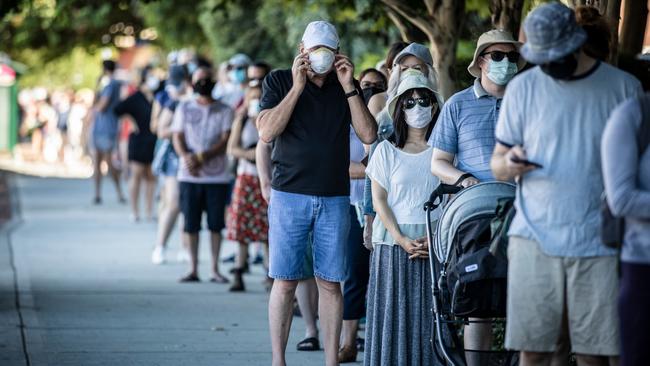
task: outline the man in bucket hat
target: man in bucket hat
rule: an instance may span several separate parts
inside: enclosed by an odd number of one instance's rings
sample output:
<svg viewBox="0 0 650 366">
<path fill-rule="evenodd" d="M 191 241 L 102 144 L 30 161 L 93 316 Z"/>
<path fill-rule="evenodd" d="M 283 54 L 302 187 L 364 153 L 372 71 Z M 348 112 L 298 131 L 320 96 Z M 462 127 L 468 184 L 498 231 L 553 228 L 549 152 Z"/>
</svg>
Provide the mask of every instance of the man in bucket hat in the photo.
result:
<svg viewBox="0 0 650 366">
<path fill-rule="evenodd" d="M 572 349 L 581 365 L 606 365 L 610 358 L 619 354 L 616 294 L 618 288 L 616 251 L 603 245 L 598 235 L 601 223 L 599 208 L 603 185 L 601 176 L 600 141 L 609 114 L 619 103 L 642 92 L 640 83 L 632 76 L 586 55 L 582 48 L 587 34 L 576 23 L 573 11 L 562 4 L 554 3 L 538 7 L 529 15 L 524 24 L 527 42 L 520 51 L 528 62 L 539 65 L 514 79 L 507 88 L 496 128 L 497 143 L 491 164 L 495 178 L 502 180 L 517 179 L 516 214 L 510 228 L 506 347 L 521 351 L 521 365 L 548 365 L 558 349 L 556 345 L 565 321 L 570 336 Z"/>
<path fill-rule="evenodd" d="M 452 184 L 465 176 L 460 185 L 467 187 L 481 182 L 494 180 L 490 167 L 490 161 L 495 144 L 494 132 L 501 103 L 507 84 L 526 63 L 519 53 L 521 43 L 516 41 L 509 32 L 498 30 L 490 30 L 479 37 L 473 60 L 468 68 L 469 73 L 476 78 L 472 86 L 453 95 L 443 107 L 430 140 L 433 150 L 431 169 L 432 173 L 445 183 Z M 466 350 L 489 350 L 491 346 L 492 332 L 491 323 L 473 323 L 465 327 L 464 337 Z M 481 353 L 467 352 L 468 364 L 480 364 L 480 359 L 473 363 L 473 358 L 479 357 Z"/>
</svg>

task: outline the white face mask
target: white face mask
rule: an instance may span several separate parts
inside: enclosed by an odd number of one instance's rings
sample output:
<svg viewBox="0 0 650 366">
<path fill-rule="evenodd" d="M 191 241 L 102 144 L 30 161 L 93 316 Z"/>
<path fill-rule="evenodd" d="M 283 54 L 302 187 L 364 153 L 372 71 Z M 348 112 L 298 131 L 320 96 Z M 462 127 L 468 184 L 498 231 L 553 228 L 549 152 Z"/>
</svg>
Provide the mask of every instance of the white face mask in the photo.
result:
<svg viewBox="0 0 650 366">
<path fill-rule="evenodd" d="M 151 91 L 155 91 L 159 88 L 160 84 L 160 80 L 155 76 L 149 75 L 146 80 L 146 84 L 147 88 Z"/>
<path fill-rule="evenodd" d="M 311 69 L 317 74 L 325 74 L 331 69 L 334 62 L 335 57 L 334 52 L 326 48 L 322 47 L 309 53 L 309 60 L 311 64 Z"/>
<path fill-rule="evenodd" d="M 405 114 L 405 120 L 408 125 L 414 128 L 423 128 L 430 124 L 432 117 L 432 106 L 424 107 L 417 105 L 412 108 L 404 110 Z"/>
<path fill-rule="evenodd" d="M 248 116 L 251 117 L 255 117 L 259 114 L 260 110 L 260 103 L 259 99 L 252 99 L 249 101 L 248 110 Z"/>
</svg>

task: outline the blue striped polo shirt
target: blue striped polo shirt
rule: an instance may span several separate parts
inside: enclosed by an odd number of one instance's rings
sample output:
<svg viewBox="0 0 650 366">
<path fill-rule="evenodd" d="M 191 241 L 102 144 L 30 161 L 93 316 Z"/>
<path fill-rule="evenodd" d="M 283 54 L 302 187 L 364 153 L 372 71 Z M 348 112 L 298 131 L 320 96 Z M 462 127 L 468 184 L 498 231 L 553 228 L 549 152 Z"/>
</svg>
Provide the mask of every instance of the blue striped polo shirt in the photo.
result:
<svg viewBox="0 0 650 366">
<path fill-rule="evenodd" d="M 495 145 L 495 128 L 502 98 L 496 98 L 487 93 L 481 86 L 479 79 L 475 79 L 474 85 L 455 94 L 444 104 L 428 145 L 456 156 L 456 168 L 464 172 L 472 174 L 480 181 L 493 181 L 494 178 L 490 168 L 490 162 Z"/>
</svg>

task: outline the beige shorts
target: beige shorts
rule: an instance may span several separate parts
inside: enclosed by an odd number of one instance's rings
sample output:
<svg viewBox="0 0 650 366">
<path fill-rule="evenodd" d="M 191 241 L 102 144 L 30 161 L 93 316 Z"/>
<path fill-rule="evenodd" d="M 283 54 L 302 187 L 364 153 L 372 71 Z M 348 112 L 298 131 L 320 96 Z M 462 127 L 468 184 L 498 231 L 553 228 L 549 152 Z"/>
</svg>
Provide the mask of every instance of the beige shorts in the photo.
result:
<svg viewBox="0 0 650 366">
<path fill-rule="evenodd" d="M 509 264 L 506 339 L 506 348 L 534 352 L 554 352 L 561 331 L 565 305 L 568 312 L 568 322 L 572 351 L 578 354 L 612 356 L 619 354 L 619 331 L 617 309 L 618 279 L 616 257 L 593 257 L 587 258 L 551 257 L 541 252 L 537 242 L 517 237 L 510 237 L 508 252 Z"/>
</svg>

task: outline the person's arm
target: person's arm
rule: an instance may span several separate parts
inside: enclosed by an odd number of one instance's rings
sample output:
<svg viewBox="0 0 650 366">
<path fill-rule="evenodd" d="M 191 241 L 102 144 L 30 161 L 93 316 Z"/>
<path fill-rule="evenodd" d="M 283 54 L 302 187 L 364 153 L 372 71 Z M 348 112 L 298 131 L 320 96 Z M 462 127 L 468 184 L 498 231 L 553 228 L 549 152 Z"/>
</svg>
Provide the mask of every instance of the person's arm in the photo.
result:
<svg viewBox="0 0 650 366">
<path fill-rule="evenodd" d="M 364 179 L 365 177 L 365 167 L 363 164 L 356 162 L 350 161 L 349 170 L 350 179 Z"/>
<path fill-rule="evenodd" d="M 216 157 L 225 153 L 226 151 L 228 142 L 231 132 L 229 129 L 220 135 L 219 139 L 206 150 L 198 154 L 199 162 L 203 162 L 208 161 Z"/>
<path fill-rule="evenodd" d="M 410 259 L 418 257 L 425 256 L 426 250 L 423 254 L 422 250 L 424 245 L 422 242 L 410 238 L 402 234 L 392 210 L 387 203 L 387 191 L 377 182 L 373 180 L 372 183 L 372 190 L 373 204 L 379 218 L 394 239 L 406 252 L 410 254 Z"/>
<path fill-rule="evenodd" d="M 373 117 L 377 118 L 378 115 L 385 106 L 386 104 L 386 92 L 376 94 L 371 97 L 368 104 L 368 108 Z"/>
<path fill-rule="evenodd" d="M 200 163 L 196 155 L 189 152 L 186 145 L 184 132 L 173 132 L 172 142 L 175 150 L 180 158 L 184 161 L 189 172 L 193 176 L 199 176 Z"/>
<path fill-rule="evenodd" d="M 158 138 L 162 139 L 171 138 L 172 136 L 171 124 L 173 119 L 174 112 L 168 108 L 164 108 L 161 112 L 157 123 L 158 127 L 157 134 Z"/>
<path fill-rule="evenodd" d="M 270 199 L 271 179 L 272 175 L 271 158 L 271 151 L 272 149 L 271 144 L 259 141 L 256 148 L 256 165 L 261 188 L 263 197 L 268 203 Z"/>
<path fill-rule="evenodd" d="M 107 96 L 102 95 L 100 97 L 95 105 L 94 109 L 99 112 L 103 112 L 106 111 L 110 101 L 110 98 Z"/>
<path fill-rule="evenodd" d="M 373 116 L 368 109 L 360 93 L 359 94 L 348 98 L 353 128 L 361 141 L 366 144 L 372 144 L 377 138 L 377 124 Z M 338 79 L 346 93 L 353 92 L 356 88 L 353 77 L 354 67 L 351 61 L 345 55 L 339 54 L 336 57 L 335 67 Z"/>
<path fill-rule="evenodd" d="M 523 148 L 519 145 L 514 146 L 511 148 L 498 142 L 497 142 L 491 161 L 491 168 L 495 178 L 500 181 L 511 181 L 516 178 L 523 175 L 528 172 L 536 169 L 536 167 L 513 162 L 513 159 L 517 158 L 521 160 L 527 160 L 526 154 Z"/>
<path fill-rule="evenodd" d="M 439 149 L 434 148 L 432 156 L 431 169 L 432 174 L 438 177 L 443 183 L 452 184 L 458 181 L 465 172 L 458 169 L 453 165 L 455 155 Z M 480 183 L 475 177 L 469 177 L 460 182 L 461 186 L 465 188 Z"/>
<path fill-rule="evenodd" d="M 641 189 L 638 184 L 638 177 L 639 161 L 637 141 L 637 129 L 638 121 L 642 118 L 637 102 L 627 102 L 613 112 L 606 126 L 602 141 L 602 164 L 604 183 L 608 204 L 613 214 L 618 217 L 630 217 L 642 219 L 650 219 L 650 191 Z"/>
<path fill-rule="evenodd" d="M 261 140 L 268 143 L 272 141 L 283 132 L 287 125 L 298 100 L 304 89 L 310 64 L 306 52 L 298 55 L 294 60 L 292 68 L 292 73 L 293 85 L 287 94 L 278 105 L 273 108 L 261 111 L 257 121 L 257 125 Z"/>
<path fill-rule="evenodd" d="M 227 153 L 231 156 L 235 158 L 241 159 L 245 159 L 251 161 L 255 161 L 256 149 L 254 148 L 246 149 L 242 148 L 241 141 L 241 136 L 243 128 L 242 125 L 247 122 L 245 118 L 244 120 L 244 116 L 239 113 L 236 116 L 232 126 L 231 134 L 228 142 L 227 149 Z"/>
<path fill-rule="evenodd" d="M 159 129 L 159 124 L 162 110 L 162 106 L 160 104 L 158 100 L 154 99 L 152 106 L 152 108 L 150 120 L 150 129 L 153 133 L 157 133 Z"/>
</svg>

